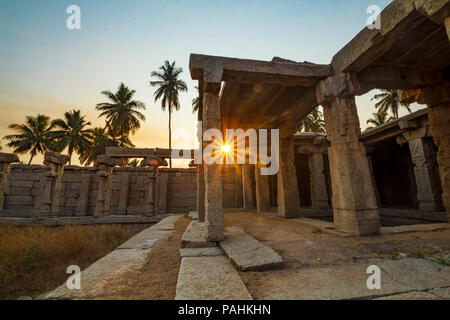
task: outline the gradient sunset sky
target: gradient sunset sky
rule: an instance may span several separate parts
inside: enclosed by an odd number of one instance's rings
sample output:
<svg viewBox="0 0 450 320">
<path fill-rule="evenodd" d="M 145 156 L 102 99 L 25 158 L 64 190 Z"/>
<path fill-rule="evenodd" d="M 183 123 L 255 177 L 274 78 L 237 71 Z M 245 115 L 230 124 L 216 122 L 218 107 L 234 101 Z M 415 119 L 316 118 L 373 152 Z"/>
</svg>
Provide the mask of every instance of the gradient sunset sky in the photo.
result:
<svg viewBox="0 0 450 320">
<path fill-rule="evenodd" d="M 192 114 L 191 100 L 196 96 L 195 82 L 191 80 L 188 67 L 190 53 L 196 53 L 263 60 L 270 60 L 275 56 L 293 60 L 329 64 L 333 55 L 364 28 L 368 15 L 365 11 L 369 5 L 378 5 L 382 10 L 391 0 L 250 0 L 101 0 L 70 1 L 60 0 L 0 0 L 0 137 L 13 132 L 6 127 L 12 123 L 23 123 L 26 115 L 48 114 L 51 118 L 61 117 L 69 109 L 80 109 L 94 125 L 104 125 L 104 120 L 97 118 L 96 104 L 106 100 L 99 92 L 107 89 L 115 92 L 121 81 L 136 91 L 135 99 L 145 102 L 147 109 L 144 113 L 147 119 L 132 140 L 137 147 L 168 147 L 168 113 L 161 111 L 160 104 L 153 101 L 154 88 L 149 87 L 150 73 L 158 68 L 166 59 L 176 61 L 184 70 L 182 77 L 188 84 L 189 92 L 181 95 L 181 110 L 173 115 L 173 128 L 194 134 L 196 115 Z M 373 92 L 356 99 L 362 128 L 375 109 L 372 101 Z M 66 25 L 66 8 L 73 3 L 81 8 L 81 30 L 67 30 Z M 26 154 L 19 156 L 26 163 L 30 157 Z M 2 140 L 3 152 L 10 152 Z M 33 163 L 41 163 L 41 155 Z M 188 148 L 194 145 L 183 145 Z"/>
</svg>

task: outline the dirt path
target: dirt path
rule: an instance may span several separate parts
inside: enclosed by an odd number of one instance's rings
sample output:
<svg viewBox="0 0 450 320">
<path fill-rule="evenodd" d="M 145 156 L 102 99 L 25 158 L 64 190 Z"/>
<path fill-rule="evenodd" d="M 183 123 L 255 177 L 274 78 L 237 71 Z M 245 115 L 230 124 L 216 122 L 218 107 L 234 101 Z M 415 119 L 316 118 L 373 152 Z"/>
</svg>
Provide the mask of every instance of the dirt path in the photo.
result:
<svg viewBox="0 0 450 320">
<path fill-rule="evenodd" d="M 181 218 L 175 225 L 175 230 L 171 235 L 169 240 L 161 243 L 151 250 L 148 262 L 143 268 L 137 271 L 125 273 L 118 278 L 111 281 L 104 287 L 104 294 L 96 297 L 96 299 L 119 300 L 169 300 L 174 299 L 180 264 L 179 250 L 181 245 L 181 238 L 186 228 L 191 220 L 186 218 Z"/>
</svg>

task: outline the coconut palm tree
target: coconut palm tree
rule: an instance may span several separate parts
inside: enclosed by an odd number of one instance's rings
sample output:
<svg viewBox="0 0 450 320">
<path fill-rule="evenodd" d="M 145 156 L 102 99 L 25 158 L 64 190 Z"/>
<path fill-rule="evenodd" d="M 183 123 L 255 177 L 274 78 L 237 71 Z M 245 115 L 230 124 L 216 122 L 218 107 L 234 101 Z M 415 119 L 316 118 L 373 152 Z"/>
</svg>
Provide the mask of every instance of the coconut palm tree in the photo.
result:
<svg viewBox="0 0 450 320">
<path fill-rule="evenodd" d="M 169 150 L 171 150 L 171 115 L 174 110 L 178 111 L 180 109 L 179 96 L 179 92 L 187 92 L 187 86 L 185 82 L 178 78 L 183 71 L 182 68 L 176 67 L 176 61 L 170 63 L 167 59 L 164 64 L 159 69 L 159 71 L 152 71 L 151 76 L 159 80 L 154 81 L 150 81 L 150 85 L 153 86 L 158 87 L 154 94 L 154 98 L 155 102 L 161 99 L 161 108 L 164 112 L 167 108 L 169 112 Z M 172 168 L 172 161 L 170 158 L 170 168 Z"/>
<path fill-rule="evenodd" d="M 109 91 L 102 91 L 102 94 L 109 98 L 111 102 L 106 102 L 97 104 L 96 109 L 102 112 L 98 117 L 105 116 L 107 122 L 119 136 L 120 146 L 124 147 L 128 138 L 130 133 L 133 134 L 140 128 L 140 121 L 145 121 L 145 116 L 138 110 L 141 109 L 145 110 L 145 103 L 138 101 L 132 99 L 136 91 L 135 90 L 131 90 L 122 83 L 121 83 L 116 93 L 113 93 Z"/>
<path fill-rule="evenodd" d="M 139 161 L 138 159 L 132 159 L 132 160 L 128 162 L 128 166 L 133 167 L 138 167 L 140 162 Z"/>
<path fill-rule="evenodd" d="M 325 132 L 323 114 L 319 109 L 319 107 L 317 107 L 309 114 L 303 119 L 301 126 L 300 131 L 309 132 Z"/>
<path fill-rule="evenodd" d="M 199 96 L 198 96 L 192 100 L 193 113 L 197 112 L 199 108 Z M 199 91 L 199 90 L 198 86 L 195 86 L 195 90 L 196 89 L 198 93 Z"/>
<path fill-rule="evenodd" d="M 122 142 L 116 139 L 116 138 L 108 125 L 104 128 L 100 127 L 95 127 L 92 131 L 90 140 L 88 144 L 79 157 L 79 162 L 87 166 L 95 162 L 98 156 L 106 153 L 106 147 L 119 147 Z M 135 147 L 128 138 L 125 138 L 123 146 L 130 147 Z"/>
<path fill-rule="evenodd" d="M 85 116 L 81 116 L 81 110 L 72 110 L 64 113 L 64 119 L 57 119 L 52 121 L 52 127 L 60 130 L 53 131 L 55 141 L 55 145 L 59 152 L 67 147 L 69 156 L 69 166 L 71 163 L 72 155 L 74 150 L 81 155 L 88 146 L 91 138 L 92 129 L 86 128 L 92 124 L 85 120 Z"/>
<path fill-rule="evenodd" d="M 12 124 L 7 127 L 17 132 L 17 134 L 8 135 L 3 138 L 9 141 L 6 146 L 13 148 L 15 153 L 23 154 L 24 153 L 30 152 L 31 156 L 28 164 L 30 164 L 37 153 L 43 153 L 47 151 L 55 151 L 54 138 L 52 131 L 51 133 L 52 126 L 51 128 L 50 118 L 45 115 L 39 114 L 35 117 L 27 116 L 25 124 Z"/>
<path fill-rule="evenodd" d="M 370 124 L 374 126 L 367 127 L 370 128 L 377 127 L 390 121 L 393 120 L 393 117 L 388 117 L 387 113 L 383 113 L 375 112 L 377 113 L 372 113 L 372 118 L 367 120 L 366 123 L 366 124 Z"/>
<path fill-rule="evenodd" d="M 375 106 L 380 114 L 387 113 L 389 109 L 392 114 L 394 119 L 398 119 L 399 115 L 398 114 L 400 107 L 405 107 L 410 113 L 411 111 L 409 104 L 399 102 L 397 90 L 381 90 L 381 93 L 375 94 L 371 101 L 376 100 L 378 101 Z"/>
</svg>

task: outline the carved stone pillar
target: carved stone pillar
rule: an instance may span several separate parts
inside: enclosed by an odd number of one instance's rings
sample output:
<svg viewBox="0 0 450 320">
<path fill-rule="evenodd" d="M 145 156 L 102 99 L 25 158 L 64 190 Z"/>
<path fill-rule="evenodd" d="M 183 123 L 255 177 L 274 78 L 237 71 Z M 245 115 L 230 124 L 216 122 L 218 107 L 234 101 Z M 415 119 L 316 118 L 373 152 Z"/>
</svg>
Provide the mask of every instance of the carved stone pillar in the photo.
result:
<svg viewBox="0 0 450 320">
<path fill-rule="evenodd" d="M 370 171 L 368 161 L 366 157 L 364 147 L 359 141 L 360 125 L 354 96 L 358 85 L 357 81 L 349 74 L 339 74 L 321 81 L 316 88 L 317 102 L 323 106 L 327 137 L 331 144 L 328 149 L 333 195 L 332 199 L 334 216 L 334 223 L 337 230 L 356 235 L 369 235 L 379 233 L 380 227 L 379 213 Z"/>
<path fill-rule="evenodd" d="M 426 138 L 431 136 L 429 133 L 429 126 L 419 128 L 403 132 L 403 136 L 408 143 L 413 164 L 414 164 L 414 172 L 417 189 L 417 198 L 419 202 L 419 209 L 422 211 L 428 211 L 433 212 L 438 211 L 442 211 L 443 207 L 441 197 L 441 186 L 434 148 L 432 141 Z M 405 127 L 405 123 L 399 123 L 401 128 Z"/>
<path fill-rule="evenodd" d="M 271 208 L 270 199 L 270 195 L 269 176 L 265 175 L 261 175 L 260 166 L 255 166 L 255 170 L 256 196 L 256 204 L 257 212 L 261 213 L 262 212 L 269 212 Z"/>
<path fill-rule="evenodd" d="M 0 153 L 0 218 L 2 218 L 2 215 L 4 203 L 5 192 L 8 186 L 8 176 L 10 171 L 11 163 L 18 162 L 19 162 L 19 159 L 17 155 L 13 154 L 4 153 Z"/>
<path fill-rule="evenodd" d="M 156 214 L 157 209 L 156 203 L 157 203 L 155 195 L 155 190 L 157 190 L 157 188 L 155 188 L 157 176 L 157 172 L 153 173 L 150 173 L 146 174 L 146 175 L 148 179 L 148 188 L 146 198 L 146 216 L 151 216 Z"/>
<path fill-rule="evenodd" d="M 126 215 L 127 213 L 128 200 L 129 188 L 130 174 L 127 172 L 123 172 L 121 176 L 121 186 L 119 198 L 119 202 L 117 212 L 118 215 Z"/>
<path fill-rule="evenodd" d="M 99 179 L 99 185 L 97 195 L 97 201 L 95 210 L 94 215 L 96 217 L 104 217 L 110 215 L 110 205 L 112 189 L 111 185 L 112 179 L 113 168 L 116 164 L 116 160 L 107 155 L 101 155 L 96 159 L 95 165 L 98 169 L 96 174 Z"/>
<path fill-rule="evenodd" d="M 207 241 L 224 241 L 223 201 L 222 164 L 208 164 L 204 163 L 205 204 L 205 233 Z M 204 84 L 203 107 L 203 126 L 205 131 L 209 129 L 221 129 L 220 97 L 219 96 L 223 71 L 223 65 L 209 60 L 204 62 L 203 75 Z"/>
<path fill-rule="evenodd" d="M 300 202 L 297 178 L 295 165 L 293 139 L 280 139 L 279 144 L 280 144 L 279 157 L 279 167 L 277 179 L 278 191 L 278 215 L 285 218 L 300 217 Z"/>
<path fill-rule="evenodd" d="M 313 153 L 308 156 L 310 173 L 311 195 L 311 203 L 312 209 L 320 210 L 321 209 L 330 209 L 329 202 L 326 186 L 325 173 L 323 157 L 323 154 L 319 153 Z"/>
<path fill-rule="evenodd" d="M 45 176 L 42 187 L 39 200 L 38 201 L 38 207 L 35 213 L 35 218 L 42 219 L 49 217 L 58 217 L 59 202 L 61 190 L 61 181 L 64 169 L 64 165 L 69 161 L 69 156 L 60 154 L 55 152 L 46 152 L 44 156 Z"/>
</svg>

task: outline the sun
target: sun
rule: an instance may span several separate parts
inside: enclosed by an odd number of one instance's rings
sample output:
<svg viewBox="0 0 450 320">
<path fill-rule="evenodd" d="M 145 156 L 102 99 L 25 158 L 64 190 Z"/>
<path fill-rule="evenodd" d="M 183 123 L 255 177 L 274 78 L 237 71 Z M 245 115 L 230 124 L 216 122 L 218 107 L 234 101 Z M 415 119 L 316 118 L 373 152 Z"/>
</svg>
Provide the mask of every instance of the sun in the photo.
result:
<svg viewBox="0 0 450 320">
<path fill-rule="evenodd" d="M 222 152 L 224 153 L 228 153 L 231 149 L 229 145 L 227 144 L 223 144 L 221 147 Z"/>
</svg>

